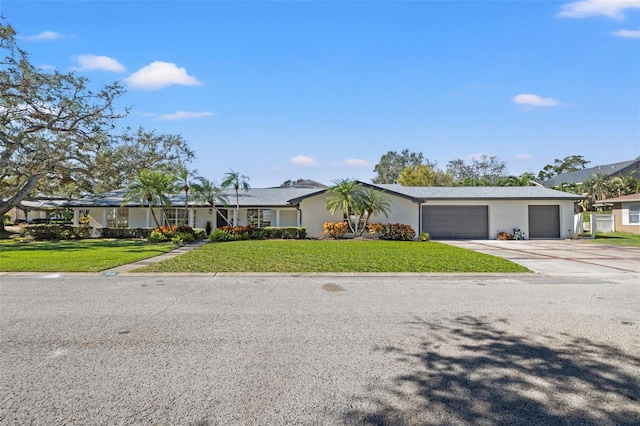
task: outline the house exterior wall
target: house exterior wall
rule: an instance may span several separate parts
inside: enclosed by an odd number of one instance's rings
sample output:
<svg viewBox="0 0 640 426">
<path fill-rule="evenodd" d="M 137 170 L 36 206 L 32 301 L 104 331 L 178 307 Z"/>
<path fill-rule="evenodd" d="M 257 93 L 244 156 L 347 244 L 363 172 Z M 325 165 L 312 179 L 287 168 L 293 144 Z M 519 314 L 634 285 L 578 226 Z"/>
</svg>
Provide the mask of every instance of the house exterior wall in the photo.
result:
<svg viewBox="0 0 640 426">
<path fill-rule="evenodd" d="M 488 206 L 489 214 L 489 237 L 494 238 L 498 232 L 505 232 L 512 233 L 514 228 L 518 228 L 524 233 L 527 239 L 529 234 L 528 215 L 528 205 L 560 205 L 560 238 L 570 238 L 572 233 L 573 225 L 573 201 L 555 200 L 460 200 L 456 201 L 450 200 L 431 200 L 424 204 L 428 206 L 441 205 L 453 206 L 476 205 L 484 205 Z M 424 232 L 421 228 L 420 232 Z"/>
<path fill-rule="evenodd" d="M 616 231 L 628 232 L 638 234 L 640 234 L 640 224 L 631 224 L 629 221 L 629 208 L 632 204 L 636 205 L 640 203 L 636 202 L 637 203 L 614 203 L 612 209 L 614 217 L 614 225 Z"/>
<path fill-rule="evenodd" d="M 307 231 L 307 235 L 311 238 L 322 238 L 323 234 L 323 224 L 326 222 L 337 222 L 342 220 L 343 216 L 341 211 L 337 210 L 334 215 L 331 215 L 329 211 L 325 209 L 327 196 L 324 193 L 319 195 L 307 198 L 300 202 L 301 218 L 301 226 L 305 227 Z"/>
</svg>

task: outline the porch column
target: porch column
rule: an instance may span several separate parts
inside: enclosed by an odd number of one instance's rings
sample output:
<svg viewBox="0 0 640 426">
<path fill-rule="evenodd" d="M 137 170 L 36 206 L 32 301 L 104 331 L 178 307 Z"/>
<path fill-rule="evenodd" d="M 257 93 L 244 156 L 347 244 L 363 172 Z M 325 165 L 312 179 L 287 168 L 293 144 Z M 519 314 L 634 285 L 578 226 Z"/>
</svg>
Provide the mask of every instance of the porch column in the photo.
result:
<svg viewBox="0 0 640 426">
<path fill-rule="evenodd" d="M 150 209 L 147 208 L 146 210 L 145 225 L 146 228 L 150 228 Z"/>
<path fill-rule="evenodd" d="M 73 224 L 74 226 L 78 226 L 79 224 L 79 209 L 73 209 Z"/>
<path fill-rule="evenodd" d="M 278 208 L 276 211 L 276 222 L 275 226 L 278 227 L 280 226 L 280 211 Z"/>
<path fill-rule="evenodd" d="M 188 212 L 188 225 L 193 228 L 194 226 L 195 228 L 194 220 L 195 222 L 195 213 L 194 209 L 189 209 Z"/>
<path fill-rule="evenodd" d="M 101 223 L 103 228 L 107 228 L 107 210 L 106 208 L 102 210 L 102 221 Z"/>
</svg>

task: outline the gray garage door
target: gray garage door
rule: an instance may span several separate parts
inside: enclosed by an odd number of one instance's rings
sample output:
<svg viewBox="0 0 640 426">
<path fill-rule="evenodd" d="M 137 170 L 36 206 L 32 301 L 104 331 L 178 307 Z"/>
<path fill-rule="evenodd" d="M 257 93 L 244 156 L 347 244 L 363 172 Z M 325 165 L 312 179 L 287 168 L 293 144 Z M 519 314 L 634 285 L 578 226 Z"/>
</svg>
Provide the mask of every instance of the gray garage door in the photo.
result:
<svg viewBox="0 0 640 426">
<path fill-rule="evenodd" d="M 431 206 L 427 205 L 422 207 L 422 231 L 429 233 L 432 239 L 488 239 L 489 226 L 488 225 L 488 206 Z"/>
<path fill-rule="evenodd" d="M 530 205 L 528 208 L 529 232 L 529 238 L 560 238 L 560 210 L 559 205 Z"/>
</svg>

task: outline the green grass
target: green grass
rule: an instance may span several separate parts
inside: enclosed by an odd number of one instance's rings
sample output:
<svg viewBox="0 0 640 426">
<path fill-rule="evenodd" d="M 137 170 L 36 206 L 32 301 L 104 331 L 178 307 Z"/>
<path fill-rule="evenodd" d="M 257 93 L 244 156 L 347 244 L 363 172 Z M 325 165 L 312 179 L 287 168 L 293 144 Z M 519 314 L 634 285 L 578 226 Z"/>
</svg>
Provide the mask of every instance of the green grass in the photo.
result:
<svg viewBox="0 0 640 426">
<path fill-rule="evenodd" d="M 590 234 L 584 234 L 584 240 L 593 242 L 598 243 L 622 246 L 631 246 L 640 247 L 640 234 L 636 234 L 627 232 L 614 232 L 610 233 L 596 233 L 596 239 L 590 239 Z"/>
<path fill-rule="evenodd" d="M 110 239 L 88 240 L 76 240 L 53 242 L 22 242 L 16 238 L 9 240 L 0 240 L 0 271 L 5 272 L 97 272 L 151 257 L 170 251 L 176 246 L 172 244 L 159 244 L 149 243 L 139 240 L 116 240 Z"/>
<path fill-rule="evenodd" d="M 373 240 L 328 240 L 267 240 L 265 241 L 243 241 L 207 244 L 178 257 L 159 263 L 140 268 L 135 272 L 393 272 L 528 272 L 526 268 L 504 259 L 436 242 L 400 242 Z"/>
</svg>

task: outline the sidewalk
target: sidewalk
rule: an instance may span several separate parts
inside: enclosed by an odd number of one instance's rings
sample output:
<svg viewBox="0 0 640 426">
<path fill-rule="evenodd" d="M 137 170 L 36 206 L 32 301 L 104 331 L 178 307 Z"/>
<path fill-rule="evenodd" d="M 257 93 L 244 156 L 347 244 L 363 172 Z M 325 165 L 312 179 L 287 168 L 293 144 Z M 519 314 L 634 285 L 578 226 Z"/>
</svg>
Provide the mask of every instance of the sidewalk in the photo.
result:
<svg viewBox="0 0 640 426">
<path fill-rule="evenodd" d="M 171 251 L 151 258 L 145 259 L 129 264 L 121 265 L 117 267 L 102 271 L 99 275 L 117 275 L 121 273 L 126 273 L 139 268 L 167 260 L 178 256 L 188 252 L 207 243 L 207 240 L 199 240 L 194 242 L 181 246 Z"/>
</svg>

